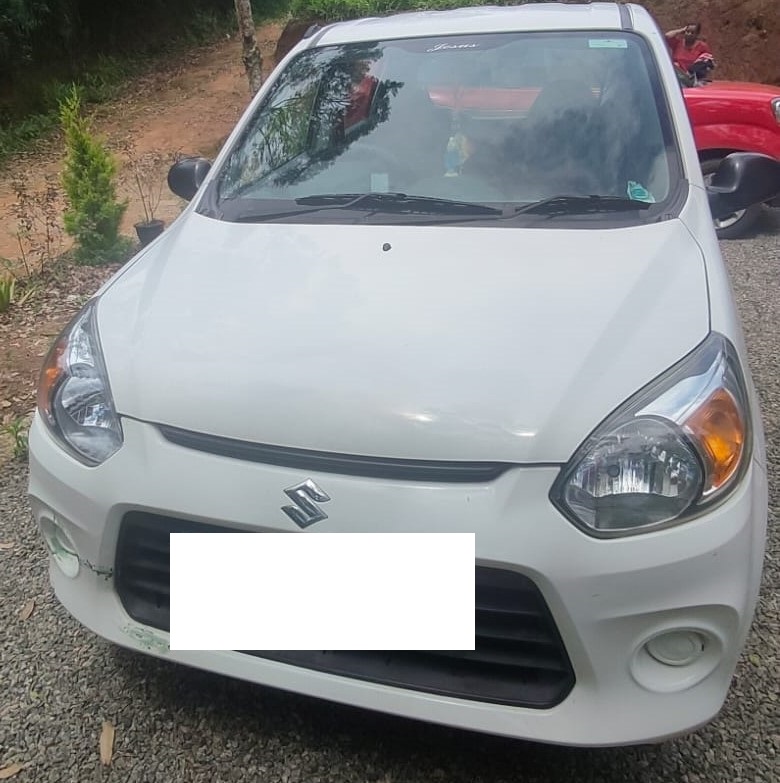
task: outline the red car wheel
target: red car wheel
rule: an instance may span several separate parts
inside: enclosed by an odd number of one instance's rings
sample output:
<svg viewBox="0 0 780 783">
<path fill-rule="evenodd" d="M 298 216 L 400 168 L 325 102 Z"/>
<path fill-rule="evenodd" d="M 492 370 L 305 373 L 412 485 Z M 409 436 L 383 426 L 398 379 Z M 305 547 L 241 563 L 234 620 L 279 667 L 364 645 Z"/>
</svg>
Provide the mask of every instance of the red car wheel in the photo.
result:
<svg viewBox="0 0 780 783">
<path fill-rule="evenodd" d="M 738 211 L 724 218 L 713 221 L 719 239 L 734 239 L 743 237 L 753 226 L 762 213 L 762 204 L 756 204 L 744 210 Z M 701 166 L 705 184 L 709 182 L 721 163 L 722 157 L 702 161 Z"/>
</svg>

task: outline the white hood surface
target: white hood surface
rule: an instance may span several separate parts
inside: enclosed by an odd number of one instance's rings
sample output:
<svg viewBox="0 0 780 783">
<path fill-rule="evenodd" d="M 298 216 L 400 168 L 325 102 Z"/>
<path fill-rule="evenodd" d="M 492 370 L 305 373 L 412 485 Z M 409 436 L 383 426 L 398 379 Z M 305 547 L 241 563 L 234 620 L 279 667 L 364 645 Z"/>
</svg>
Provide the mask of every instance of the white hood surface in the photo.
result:
<svg viewBox="0 0 780 783">
<path fill-rule="evenodd" d="M 99 307 L 99 329 L 117 412 L 150 422 L 251 442 L 347 454 L 435 460 L 492 460 L 530 463 L 565 462 L 590 431 L 620 403 L 696 346 L 709 332 L 709 315 L 704 261 L 698 247 L 679 219 L 644 227 L 606 230 L 498 227 L 257 224 L 227 224 L 192 213 L 179 220 L 104 292 Z"/>
</svg>

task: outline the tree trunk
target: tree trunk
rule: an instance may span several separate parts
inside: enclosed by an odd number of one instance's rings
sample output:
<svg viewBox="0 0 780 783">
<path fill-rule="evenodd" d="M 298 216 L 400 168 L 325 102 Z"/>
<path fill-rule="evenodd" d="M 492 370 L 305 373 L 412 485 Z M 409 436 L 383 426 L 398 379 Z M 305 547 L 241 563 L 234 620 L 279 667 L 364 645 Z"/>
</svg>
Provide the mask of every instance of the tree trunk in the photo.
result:
<svg viewBox="0 0 780 783">
<path fill-rule="evenodd" d="M 262 58 L 256 42 L 255 29 L 250 0 L 234 0 L 239 29 L 242 39 L 242 58 L 252 95 L 256 95 L 262 84 Z"/>
</svg>

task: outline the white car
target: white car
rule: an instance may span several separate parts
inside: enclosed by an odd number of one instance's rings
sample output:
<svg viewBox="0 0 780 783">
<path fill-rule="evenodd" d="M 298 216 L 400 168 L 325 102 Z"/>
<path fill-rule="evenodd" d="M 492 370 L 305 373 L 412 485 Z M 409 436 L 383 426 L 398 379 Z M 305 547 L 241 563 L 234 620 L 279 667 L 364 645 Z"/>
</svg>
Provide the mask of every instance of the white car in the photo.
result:
<svg viewBox="0 0 780 783">
<path fill-rule="evenodd" d="M 766 536 L 767 478 L 761 419 L 732 293 L 712 220 L 780 192 L 780 164 L 760 155 L 733 154 L 705 189 L 686 108 L 662 35 L 648 13 L 636 4 L 555 4 L 408 14 L 343 23 L 310 32 L 272 73 L 214 162 L 188 158 L 172 167 L 168 184 L 190 202 L 175 223 L 120 270 L 60 335 L 45 362 L 30 440 L 30 493 L 34 515 L 51 554 L 50 577 L 59 600 L 79 622 L 119 645 L 248 681 L 412 718 L 514 737 L 577 746 L 656 742 L 694 729 L 714 718 L 724 702 L 756 605 Z M 227 531 L 309 533 L 475 532 L 475 649 L 471 651 L 186 651 L 170 649 L 169 542 L 170 533 Z"/>
</svg>

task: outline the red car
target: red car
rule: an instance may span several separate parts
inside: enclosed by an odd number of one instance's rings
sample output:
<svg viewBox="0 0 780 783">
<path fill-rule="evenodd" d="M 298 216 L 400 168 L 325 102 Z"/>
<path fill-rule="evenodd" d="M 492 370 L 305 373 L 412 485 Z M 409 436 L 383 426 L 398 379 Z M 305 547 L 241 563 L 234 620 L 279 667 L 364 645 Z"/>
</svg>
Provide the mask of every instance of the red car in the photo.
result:
<svg viewBox="0 0 780 783">
<path fill-rule="evenodd" d="M 687 87 L 683 90 L 705 178 L 711 177 L 724 156 L 732 152 L 742 151 L 763 153 L 780 160 L 780 87 L 746 82 L 716 81 L 699 86 Z M 749 230 L 761 213 L 762 205 L 756 205 L 722 220 L 714 221 L 720 238 L 735 238 L 743 235 Z"/>
</svg>

